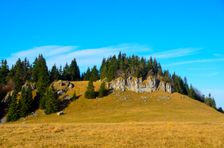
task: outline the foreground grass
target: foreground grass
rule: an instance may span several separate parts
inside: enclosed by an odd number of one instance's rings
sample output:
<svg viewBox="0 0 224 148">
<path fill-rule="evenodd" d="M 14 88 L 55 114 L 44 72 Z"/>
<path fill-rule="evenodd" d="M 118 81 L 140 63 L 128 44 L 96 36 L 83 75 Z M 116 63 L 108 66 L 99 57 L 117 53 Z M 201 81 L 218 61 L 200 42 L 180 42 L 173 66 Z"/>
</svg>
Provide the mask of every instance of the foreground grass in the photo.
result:
<svg viewBox="0 0 224 148">
<path fill-rule="evenodd" d="M 56 124 L 6 124 L 0 126 L 0 147 L 179 147 L 201 147 L 205 148 L 218 147 L 223 147 L 224 143 L 224 124 L 210 123 L 187 123 L 165 122 L 160 122 L 148 123 L 141 122 L 143 123 L 94 123 Z"/>
</svg>

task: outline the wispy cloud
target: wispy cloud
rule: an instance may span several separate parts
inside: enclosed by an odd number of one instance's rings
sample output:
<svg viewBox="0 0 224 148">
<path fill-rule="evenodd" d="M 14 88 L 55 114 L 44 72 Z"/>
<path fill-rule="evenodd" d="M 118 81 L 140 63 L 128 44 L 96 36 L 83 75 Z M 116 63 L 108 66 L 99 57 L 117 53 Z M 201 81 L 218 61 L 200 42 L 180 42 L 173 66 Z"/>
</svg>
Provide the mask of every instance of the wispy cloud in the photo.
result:
<svg viewBox="0 0 224 148">
<path fill-rule="evenodd" d="M 219 62 L 224 62 L 224 58 L 220 58 L 216 59 L 208 59 L 194 60 L 184 61 L 172 63 L 167 65 L 168 66 L 174 66 L 185 65 L 189 64 L 204 63 Z"/>
<path fill-rule="evenodd" d="M 180 49 L 175 49 L 161 52 L 155 53 L 150 56 L 155 57 L 158 59 L 161 59 L 174 58 L 188 56 L 196 54 L 202 49 L 199 48 L 178 48 Z"/>
<path fill-rule="evenodd" d="M 20 51 L 21 52 L 14 53 L 8 58 L 7 59 L 10 65 L 14 64 L 18 58 L 22 59 L 26 57 L 31 61 L 29 62 L 33 62 L 34 60 L 38 55 L 39 54 L 43 54 L 47 61 L 48 66 L 51 67 L 54 63 L 58 66 L 63 65 L 70 62 L 74 58 L 76 58 L 78 63 L 80 66 L 81 70 L 85 70 L 88 67 L 90 67 L 94 65 L 100 65 L 101 62 L 103 58 L 114 55 L 114 54 L 118 54 L 120 51 L 126 53 L 127 55 L 131 55 L 133 54 L 142 56 L 147 58 L 148 57 L 153 56 L 151 57 L 156 57 L 158 59 L 175 58 L 196 54 L 201 50 L 198 48 L 182 48 L 169 50 L 162 52 L 156 52 L 146 46 L 137 44 L 121 44 L 119 45 L 109 46 L 98 48 L 81 48 L 77 46 L 59 46 L 55 45 L 45 46 L 36 47 L 28 50 Z M 204 60 L 184 61 L 170 64 L 167 66 L 173 66 L 187 64 L 205 62 L 210 62 L 214 60 L 212 59 L 208 59 Z M 223 61 L 224 59 L 220 59 L 217 61 Z"/>
<path fill-rule="evenodd" d="M 81 70 L 85 70 L 86 68 L 94 65 L 98 65 L 101 63 L 102 59 L 103 58 L 114 55 L 114 54 L 118 54 L 120 51 L 128 54 L 129 55 L 133 54 L 142 55 L 149 53 L 150 49 L 146 46 L 135 44 L 119 44 L 121 45 L 110 46 L 99 48 L 97 48 L 83 49 L 76 46 L 45 46 L 37 47 L 27 50 L 22 51 L 15 53 L 14 53 L 7 59 L 10 65 L 14 64 L 18 58 L 24 59 L 23 58 L 27 57 L 32 63 L 34 60 L 38 55 L 39 54 L 43 54 L 47 61 L 48 66 L 50 67 L 54 64 L 58 65 L 59 66 L 71 62 L 72 59 L 75 58 L 80 66 Z"/>
</svg>

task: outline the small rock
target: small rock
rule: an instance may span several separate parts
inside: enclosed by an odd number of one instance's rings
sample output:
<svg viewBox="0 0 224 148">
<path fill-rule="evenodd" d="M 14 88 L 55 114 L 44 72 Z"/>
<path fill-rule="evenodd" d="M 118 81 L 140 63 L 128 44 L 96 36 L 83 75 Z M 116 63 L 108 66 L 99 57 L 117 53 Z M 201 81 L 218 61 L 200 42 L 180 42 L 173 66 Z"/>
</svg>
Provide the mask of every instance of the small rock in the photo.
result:
<svg viewBox="0 0 224 148">
<path fill-rule="evenodd" d="M 68 87 L 70 89 L 74 88 L 74 84 L 72 83 L 70 83 Z"/>
<path fill-rule="evenodd" d="M 58 114 L 56 115 L 60 116 L 64 114 L 64 111 L 61 111 L 56 113 Z"/>
<path fill-rule="evenodd" d="M 56 93 L 59 95 L 63 95 L 65 92 L 62 90 L 60 90 Z"/>
</svg>

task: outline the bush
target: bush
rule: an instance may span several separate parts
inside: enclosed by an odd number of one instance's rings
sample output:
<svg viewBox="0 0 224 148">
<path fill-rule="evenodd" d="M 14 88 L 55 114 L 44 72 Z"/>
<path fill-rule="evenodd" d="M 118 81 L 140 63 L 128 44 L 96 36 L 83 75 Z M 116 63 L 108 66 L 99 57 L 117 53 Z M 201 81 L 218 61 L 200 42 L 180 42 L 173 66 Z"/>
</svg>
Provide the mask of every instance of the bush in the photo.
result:
<svg viewBox="0 0 224 148">
<path fill-rule="evenodd" d="M 91 79 L 88 84 L 87 89 L 85 93 L 85 97 L 88 99 L 91 99 L 96 98 L 96 94 L 94 90 L 94 87 L 93 82 Z"/>
<path fill-rule="evenodd" d="M 99 92 L 99 97 L 103 97 L 107 95 L 106 94 L 105 82 L 103 82 L 100 87 Z"/>
</svg>

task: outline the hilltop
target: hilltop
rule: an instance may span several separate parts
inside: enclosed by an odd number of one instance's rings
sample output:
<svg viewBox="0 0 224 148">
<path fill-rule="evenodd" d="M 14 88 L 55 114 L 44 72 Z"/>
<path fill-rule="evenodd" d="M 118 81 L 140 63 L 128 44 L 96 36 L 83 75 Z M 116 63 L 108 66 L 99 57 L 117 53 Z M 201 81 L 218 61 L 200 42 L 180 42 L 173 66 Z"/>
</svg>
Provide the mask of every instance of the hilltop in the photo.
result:
<svg viewBox="0 0 224 148">
<path fill-rule="evenodd" d="M 88 84 L 88 81 L 76 81 L 70 83 L 74 85 L 74 88 L 68 90 L 63 96 L 72 96 L 73 92 L 74 92 L 80 97 L 71 102 L 64 110 L 64 115 L 60 116 L 53 114 L 49 115 L 45 115 L 43 111 L 38 110 L 34 116 L 32 115 L 25 119 L 26 120 L 22 119 L 18 122 L 31 123 L 85 123 L 102 123 L 137 122 L 156 122 L 160 121 L 173 122 L 220 122 L 224 121 L 224 116 L 220 113 L 206 105 L 198 101 L 192 99 L 187 96 L 176 93 L 171 93 L 160 91 L 156 91 L 152 93 L 138 93 L 131 91 L 115 91 L 111 94 L 102 98 L 92 99 L 87 99 L 84 97 L 84 93 Z M 60 84 L 64 81 L 59 81 L 54 83 L 55 87 L 62 89 L 66 87 L 60 87 Z M 98 90 L 101 82 L 99 81 L 94 83 L 95 87 L 95 90 Z"/>
</svg>

